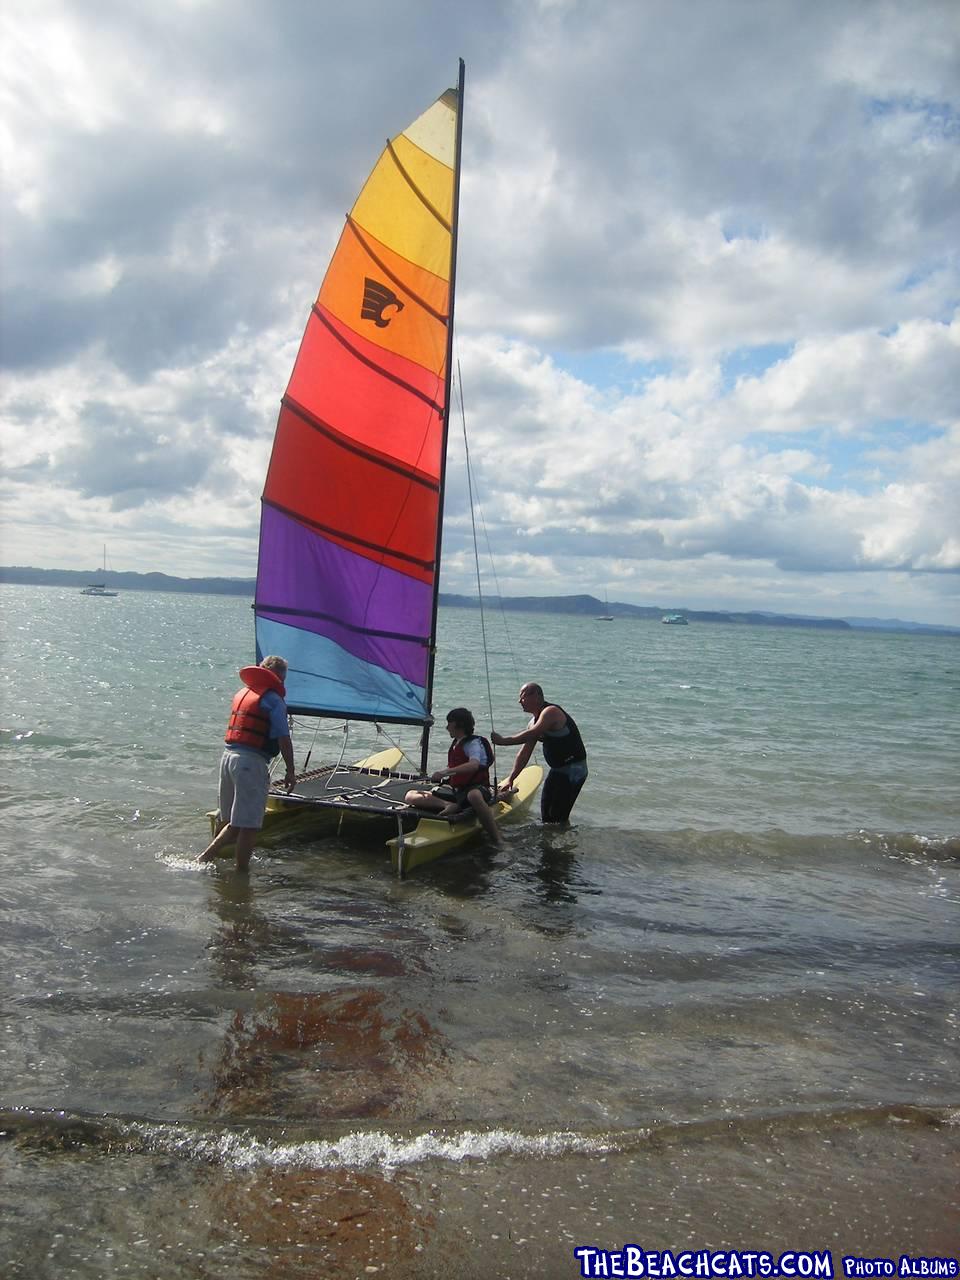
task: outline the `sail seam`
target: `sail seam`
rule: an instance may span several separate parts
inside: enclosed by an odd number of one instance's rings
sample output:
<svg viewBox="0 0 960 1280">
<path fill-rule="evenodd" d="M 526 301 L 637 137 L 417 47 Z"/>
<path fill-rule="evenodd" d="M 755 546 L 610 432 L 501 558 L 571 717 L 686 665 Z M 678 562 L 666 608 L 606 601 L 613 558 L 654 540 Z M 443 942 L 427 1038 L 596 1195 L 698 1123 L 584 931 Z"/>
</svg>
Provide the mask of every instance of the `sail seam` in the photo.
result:
<svg viewBox="0 0 960 1280">
<path fill-rule="evenodd" d="M 347 225 L 354 234 L 364 251 L 380 271 L 384 274 L 414 302 L 443 325 L 447 325 L 447 316 L 435 308 L 417 293 L 375 253 L 371 246 L 362 233 L 359 226 L 350 215 L 347 215 Z"/>
<path fill-rule="evenodd" d="M 262 503 L 304 525 L 308 526 L 325 535 L 333 537 L 345 543 L 372 551 L 382 555 L 414 565 L 433 574 L 436 562 L 424 560 L 393 548 L 359 538 L 347 532 L 323 524 L 263 496 Z"/>
<path fill-rule="evenodd" d="M 424 206 L 442 226 L 448 232 L 452 231 L 451 223 L 444 216 L 431 202 L 414 181 L 403 165 L 393 146 L 392 142 L 387 140 L 387 149 L 401 175 Z"/>
<path fill-rule="evenodd" d="M 346 718 L 352 721 L 358 721 L 407 725 L 422 725 L 433 719 L 429 714 L 414 717 L 380 711 L 366 712 L 352 709 L 348 711 L 341 706 L 328 708 L 319 706 L 312 706 L 288 701 L 287 708 L 290 714 L 315 717 Z M 314 798 L 308 802 L 321 807 L 344 807 L 333 800 L 324 802 Z"/>
<path fill-rule="evenodd" d="M 425 647 L 429 645 L 431 639 L 427 637 L 361 627 L 327 613 L 308 609 L 266 604 L 256 601 L 255 606 L 256 613 L 261 614 L 296 616 L 330 622 L 339 627 L 359 635 L 415 644 Z"/>
<path fill-rule="evenodd" d="M 289 395 L 285 393 L 280 403 L 307 424 L 346 451 L 353 453 L 382 468 L 391 471 L 428 489 L 433 492 L 438 492 L 439 482 L 395 460 L 388 459 L 375 451 L 365 448 L 360 444 L 345 437 L 328 424 L 305 408 Z"/>
<path fill-rule="evenodd" d="M 390 372 L 362 353 L 336 328 L 317 303 L 313 304 L 313 312 L 338 342 L 359 361 L 378 374 L 421 400 L 439 414 L 443 413 L 443 407 L 433 398 L 397 375 Z"/>
</svg>

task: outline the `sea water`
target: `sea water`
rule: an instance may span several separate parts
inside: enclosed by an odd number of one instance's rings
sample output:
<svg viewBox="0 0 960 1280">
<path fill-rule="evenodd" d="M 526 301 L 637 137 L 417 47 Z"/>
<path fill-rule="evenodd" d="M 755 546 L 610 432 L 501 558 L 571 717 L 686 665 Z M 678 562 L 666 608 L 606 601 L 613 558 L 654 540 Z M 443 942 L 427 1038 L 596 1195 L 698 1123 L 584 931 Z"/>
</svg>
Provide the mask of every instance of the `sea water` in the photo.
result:
<svg viewBox="0 0 960 1280">
<path fill-rule="evenodd" d="M 63 589 L 3 586 L 3 872 L 0 944 L 3 1038 L 0 1048 L 0 1260 L 13 1277 L 579 1276 L 576 1248 L 831 1250 L 838 1275 L 842 1256 L 956 1255 L 957 1236 L 960 642 L 947 637 L 700 624 L 683 628 L 555 615 L 486 616 L 489 692 L 479 612 L 441 609 L 435 711 L 471 705 L 482 731 L 521 728 L 518 685 L 533 678 L 576 717 L 589 750 L 590 775 L 568 828 L 505 827 L 502 851 L 477 845 L 396 881 L 381 843 L 343 834 L 258 852 L 248 879 L 192 861 L 207 840 L 224 720 L 239 666 L 252 659 L 252 615 L 247 599 L 144 593 L 100 600 Z M 391 726 L 379 740 L 301 721 L 294 730 L 298 760 L 354 758 L 395 738 L 418 760 L 417 736 Z"/>
</svg>

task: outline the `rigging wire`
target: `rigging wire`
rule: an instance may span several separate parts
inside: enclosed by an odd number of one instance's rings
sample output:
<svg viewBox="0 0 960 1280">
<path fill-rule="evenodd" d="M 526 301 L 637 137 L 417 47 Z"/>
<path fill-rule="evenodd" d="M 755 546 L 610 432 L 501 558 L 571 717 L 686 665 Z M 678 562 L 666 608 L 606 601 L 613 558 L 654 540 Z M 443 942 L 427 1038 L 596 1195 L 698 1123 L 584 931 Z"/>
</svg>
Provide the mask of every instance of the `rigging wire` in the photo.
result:
<svg viewBox="0 0 960 1280">
<path fill-rule="evenodd" d="M 466 459 L 466 469 L 473 540 L 474 555 L 480 613 L 481 628 L 488 706 L 491 729 L 495 729 L 495 725 L 487 643 L 479 558 L 472 471 L 466 425 L 461 369 L 458 355 L 457 362 L 457 380 L 463 437 Z M 494 791 L 496 791 L 497 776 L 494 772 Z"/>
<path fill-rule="evenodd" d="M 467 443 L 465 419 L 463 426 L 467 465 L 468 486 L 473 480 L 473 487 L 471 491 L 471 516 L 473 520 L 474 510 L 479 516 L 491 572 L 493 577 L 498 605 L 506 642 L 515 679 L 519 682 L 520 672 L 514 648 L 496 567 L 496 563 L 485 517 L 469 458 L 469 449 Z M 458 386 L 460 401 L 461 417 L 464 418 L 462 379 L 458 349 L 457 360 Z M 476 527 L 474 522 L 474 548 L 476 557 L 477 548 Z M 483 608 L 482 592 L 480 593 L 481 615 Z M 479 592 L 479 567 L 478 569 L 478 594 Z"/>
<path fill-rule="evenodd" d="M 493 551 L 482 507 L 478 499 L 477 508 L 486 546 L 497 595 L 507 646 L 516 683 L 520 681 L 519 665 L 516 658 L 506 612 L 503 603 L 503 597 L 498 578 Z"/>
<path fill-rule="evenodd" d="M 422 775 L 420 771 L 419 763 L 413 759 L 399 741 L 393 738 L 386 728 L 377 723 L 376 727 L 378 735 L 386 738 L 390 745 L 400 752 L 402 759 L 407 761 L 410 766 L 415 770 L 418 777 Z"/>
</svg>

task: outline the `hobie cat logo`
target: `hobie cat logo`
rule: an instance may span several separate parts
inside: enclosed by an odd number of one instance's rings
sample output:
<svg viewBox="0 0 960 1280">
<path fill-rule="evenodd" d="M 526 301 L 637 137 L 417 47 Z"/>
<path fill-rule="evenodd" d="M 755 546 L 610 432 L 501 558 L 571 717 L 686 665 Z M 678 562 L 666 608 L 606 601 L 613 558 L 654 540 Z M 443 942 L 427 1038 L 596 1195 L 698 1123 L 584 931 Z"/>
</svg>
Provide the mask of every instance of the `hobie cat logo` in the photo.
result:
<svg viewBox="0 0 960 1280">
<path fill-rule="evenodd" d="M 387 327 L 395 314 L 403 310 L 404 304 L 393 291 L 383 284 L 370 278 L 365 278 L 361 318 L 373 321 L 377 327 Z M 385 315 L 386 310 L 391 307 L 397 309 L 393 315 Z"/>
</svg>

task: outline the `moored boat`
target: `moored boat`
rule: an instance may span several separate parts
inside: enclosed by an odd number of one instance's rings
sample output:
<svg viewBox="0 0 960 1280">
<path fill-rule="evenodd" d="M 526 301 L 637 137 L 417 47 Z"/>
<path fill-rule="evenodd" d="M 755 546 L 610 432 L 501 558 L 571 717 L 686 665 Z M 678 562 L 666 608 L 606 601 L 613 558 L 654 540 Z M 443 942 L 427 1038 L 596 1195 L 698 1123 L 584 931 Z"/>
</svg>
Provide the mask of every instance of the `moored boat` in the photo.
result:
<svg viewBox="0 0 960 1280">
<path fill-rule="evenodd" d="M 102 598 L 114 598 L 119 594 L 115 591 L 107 590 L 105 582 L 90 583 L 80 591 L 80 595 Z M 105 575 L 107 570 L 106 559 L 106 544 L 103 545 L 103 571 Z"/>
</svg>

